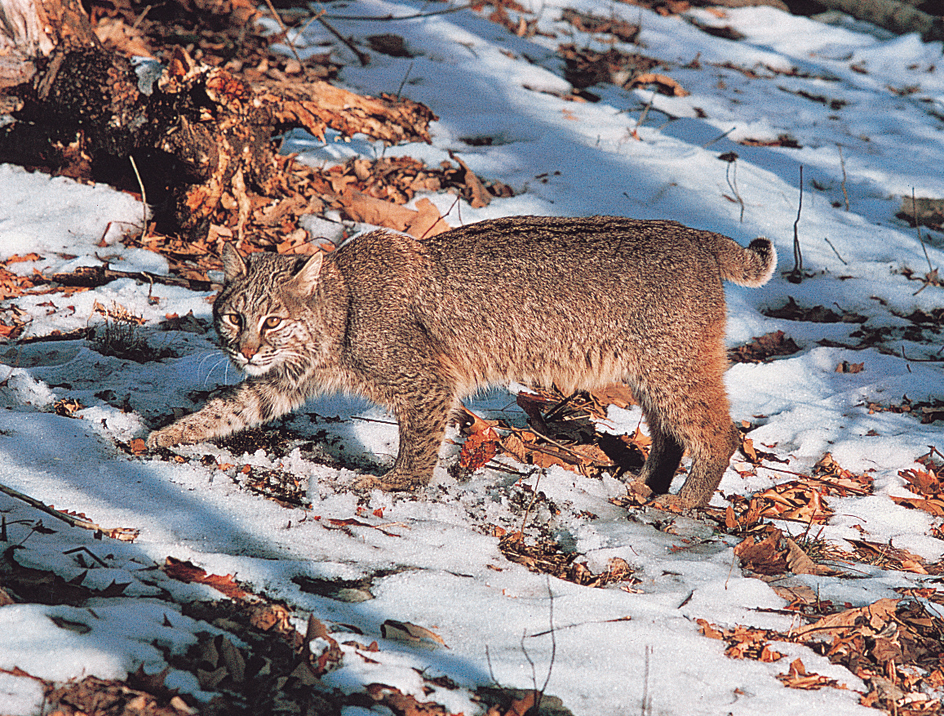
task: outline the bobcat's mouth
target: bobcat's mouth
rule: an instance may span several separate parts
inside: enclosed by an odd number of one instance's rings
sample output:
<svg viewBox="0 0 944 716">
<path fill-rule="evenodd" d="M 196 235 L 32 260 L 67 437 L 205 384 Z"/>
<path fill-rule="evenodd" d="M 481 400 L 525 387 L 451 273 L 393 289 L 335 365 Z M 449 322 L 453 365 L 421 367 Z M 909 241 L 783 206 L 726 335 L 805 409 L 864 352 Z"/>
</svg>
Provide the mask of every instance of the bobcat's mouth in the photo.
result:
<svg viewBox="0 0 944 716">
<path fill-rule="evenodd" d="M 237 352 L 233 352 L 229 354 L 232 363 L 241 371 L 250 376 L 259 376 L 263 375 L 273 368 L 275 364 L 273 361 L 260 359 L 258 354 L 249 359 Z"/>
<path fill-rule="evenodd" d="M 268 372 L 272 368 L 272 364 L 266 365 L 260 365 L 252 362 L 248 362 L 244 365 L 240 366 L 241 370 L 249 376 L 260 376 Z"/>
</svg>

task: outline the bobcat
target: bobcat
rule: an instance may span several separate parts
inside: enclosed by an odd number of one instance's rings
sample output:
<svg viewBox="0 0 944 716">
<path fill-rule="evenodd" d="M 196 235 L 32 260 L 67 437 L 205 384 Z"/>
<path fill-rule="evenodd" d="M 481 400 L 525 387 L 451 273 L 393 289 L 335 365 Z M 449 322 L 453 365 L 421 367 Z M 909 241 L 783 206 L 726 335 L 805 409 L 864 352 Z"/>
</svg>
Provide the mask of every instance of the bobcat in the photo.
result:
<svg viewBox="0 0 944 716">
<path fill-rule="evenodd" d="M 723 382 L 727 361 L 723 344 L 726 313 L 722 279 L 753 287 L 766 283 L 776 267 L 776 252 L 768 239 L 756 238 L 746 250 L 728 237 L 666 221 L 645 221 L 614 217 L 571 218 L 515 217 L 480 222 L 422 240 L 383 231 L 368 232 L 332 253 L 303 257 L 257 253 L 244 258 L 229 244 L 223 248 L 224 286 L 212 309 L 223 351 L 249 378 L 208 402 L 201 410 L 149 435 L 149 447 L 204 441 L 266 422 L 293 410 L 314 394 L 341 391 L 361 395 L 391 410 L 399 424 L 399 452 L 393 468 L 381 477 L 361 477 L 360 486 L 400 491 L 429 483 L 449 416 L 460 398 L 483 386 L 510 381 L 556 386 L 565 392 L 628 381 L 644 412 L 652 438 L 651 453 L 637 479 L 644 494 L 666 494 L 686 449 L 694 463 L 678 496 L 667 498 L 686 506 L 705 505 L 711 498 L 738 443 Z"/>
</svg>

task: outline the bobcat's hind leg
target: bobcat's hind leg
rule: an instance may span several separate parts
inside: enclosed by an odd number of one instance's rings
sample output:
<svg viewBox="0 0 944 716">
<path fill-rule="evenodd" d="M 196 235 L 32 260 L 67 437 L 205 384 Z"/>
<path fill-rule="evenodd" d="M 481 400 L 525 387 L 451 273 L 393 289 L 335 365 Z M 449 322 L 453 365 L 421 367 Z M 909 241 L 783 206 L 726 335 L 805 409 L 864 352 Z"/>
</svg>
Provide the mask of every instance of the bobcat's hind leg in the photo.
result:
<svg viewBox="0 0 944 716">
<path fill-rule="evenodd" d="M 647 419 L 651 440 L 650 453 L 636 481 L 644 484 L 655 494 L 663 494 L 668 492 L 673 478 L 680 464 L 684 451 L 683 444 L 664 428 L 660 417 L 650 410 L 647 414 Z"/>
<path fill-rule="evenodd" d="M 677 496 L 668 495 L 662 500 L 684 507 L 704 506 L 710 501 L 738 444 L 738 434 L 730 419 L 729 406 L 723 380 L 724 356 L 720 347 L 716 350 L 707 349 L 689 366 L 689 371 L 679 371 L 678 376 L 688 373 L 687 379 L 677 380 L 669 387 L 645 386 L 643 405 L 652 438 L 650 455 L 638 479 L 656 494 L 667 494 L 685 449 L 693 459 L 691 469 Z"/>
<path fill-rule="evenodd" d="M 715 416 L 714 424 L 701 426 L 698 440 L 692 443 L 691 450 L 693 461 L 690 473 L 678 494 L 679 501 L 694 506 L 703 506 L 708 504 L 719 484 L 739 443 L 738 432 L 727 414 Z"/>
</svg>

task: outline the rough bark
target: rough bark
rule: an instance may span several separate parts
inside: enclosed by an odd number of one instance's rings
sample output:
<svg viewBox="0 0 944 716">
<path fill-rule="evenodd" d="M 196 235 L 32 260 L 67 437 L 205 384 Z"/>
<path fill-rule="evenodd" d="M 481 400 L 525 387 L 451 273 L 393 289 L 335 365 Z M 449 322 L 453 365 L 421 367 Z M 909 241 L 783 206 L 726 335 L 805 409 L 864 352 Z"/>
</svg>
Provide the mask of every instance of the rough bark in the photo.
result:
<svg viewBox="0 0 944 716">
<path fill-rule="evenodd" d="M 84 46 L 93 47 L 100 45 L 78 0 L 1 0 L 0 5 L 0 89 L 17 85 L 30 80 L 36 71 L 35 58 L 46 56 L 58 45 L 65 44 L 76 47 Z"/>
</svg>

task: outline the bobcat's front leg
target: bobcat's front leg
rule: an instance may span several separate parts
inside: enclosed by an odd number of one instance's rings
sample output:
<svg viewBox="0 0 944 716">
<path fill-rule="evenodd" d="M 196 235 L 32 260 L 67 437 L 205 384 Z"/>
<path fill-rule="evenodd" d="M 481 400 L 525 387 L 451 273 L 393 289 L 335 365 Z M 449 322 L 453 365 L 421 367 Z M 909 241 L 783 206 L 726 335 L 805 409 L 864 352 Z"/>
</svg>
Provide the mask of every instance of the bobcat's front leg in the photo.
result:
<svg viewBox="0 0 944 716">
<path fill-rule="evenodd" d="M 184 417 L 165 427 L 151 433 L 147 440 L 148 448 L 166 447 L 183 443 L 195 443 L 232 434 L 246 428 L 262 424 L 289 412 L 303 402 L 301 396 L 286 395 L 281 393 L 277 387 L 264 380 L 251 378 L 246 381 L 228 389 L 222 395 L 212 399 L 200 410 Z"/>
<path fill-rule="evenodd" d="M 442 385 L 430 386 L 424 384 L 424 393 L 405 396 L 402 403 L 394 409 L 399 425 L 399 448 L 397 458 L 393 468 L 381 477 L 361 476 L 355 486 L 363 490 L 377 488 L 388 491 L 408 490 L 427 485 L 431 479 L 445 434 L 445 428 L 456 398 L 453 391 Z"/>
</svg>

